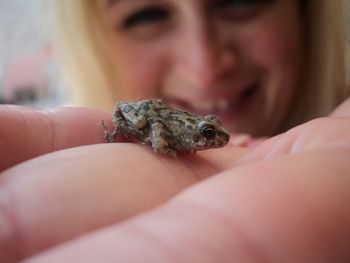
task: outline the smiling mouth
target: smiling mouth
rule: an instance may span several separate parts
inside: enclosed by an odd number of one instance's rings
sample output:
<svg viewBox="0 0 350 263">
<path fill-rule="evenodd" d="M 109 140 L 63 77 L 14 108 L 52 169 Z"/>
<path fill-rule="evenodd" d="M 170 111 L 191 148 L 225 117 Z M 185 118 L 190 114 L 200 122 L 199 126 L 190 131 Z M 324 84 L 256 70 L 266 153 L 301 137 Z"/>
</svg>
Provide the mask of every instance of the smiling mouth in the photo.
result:
<svg viewBox="0 0 350 263">
<path fill-rule="evenodd" d="M 259 84 L 257 83 L 252 85 L 240 93 L 232 97 L 223 97 L 218 99 L 212 100 L 201 100 L 199 99 L 191 101 L 187 101 L 178 99 L 171 98 L 165 99 L 169 104 L 176 109 L 193 113 L 199 115 L 203 116 L 207 115 L 212 114 L 216 115 L 223 119 L 230 118 L 234 117 L 234 115 L 238 115 L 248 103 L 254 96 L 257 92 L 259 88 Z"/>
</svg>

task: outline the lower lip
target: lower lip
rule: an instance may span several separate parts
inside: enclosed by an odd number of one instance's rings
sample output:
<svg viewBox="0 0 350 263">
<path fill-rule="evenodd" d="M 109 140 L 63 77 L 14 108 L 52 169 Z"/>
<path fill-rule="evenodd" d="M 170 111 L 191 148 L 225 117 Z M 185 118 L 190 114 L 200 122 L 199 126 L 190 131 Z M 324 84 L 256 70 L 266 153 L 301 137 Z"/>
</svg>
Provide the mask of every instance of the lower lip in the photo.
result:
<svg viewBox="0 0 350 263">
<path fill-rule="evenodd" d="M 228 121 L 232 122 L 233 120 L 238 118 L 242 116 L 247 110 L 251 104 L 259 88 L 259 86 L 258 85 L 254 85 L 242 94 L 239 99 L 236 103 L 231 105 L 224 111 L 216 111 L 211 114 L 215 114 L 224 122 Z"/>
</svg>

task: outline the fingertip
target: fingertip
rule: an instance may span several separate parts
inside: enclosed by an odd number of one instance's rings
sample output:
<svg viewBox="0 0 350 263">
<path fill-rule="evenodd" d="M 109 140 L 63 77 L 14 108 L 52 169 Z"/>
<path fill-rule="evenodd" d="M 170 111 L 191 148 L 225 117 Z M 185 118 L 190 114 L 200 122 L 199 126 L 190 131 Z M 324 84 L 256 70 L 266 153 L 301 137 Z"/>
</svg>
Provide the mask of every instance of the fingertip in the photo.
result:
<svg viewBox="0 0 350 263">
<path fill-rule="evenodd" d="M 104 130 L 101 124 L 103 119 L 110 126 L 111 115 L 107 112 L 97 109 L 82 107 L 61 107 L 45 110 L 34 109 L 21 106 L 10 105 L 0 106 L 0 118 L 1 124 L 0 131 L 0 135 L 2 139 L 0 143 L 0 155 L 4 157 L 0 161 L 0 171 L 26 160 L 57 150 L 85 145 L 100 143 L 104 142 Z"/>
</svg>

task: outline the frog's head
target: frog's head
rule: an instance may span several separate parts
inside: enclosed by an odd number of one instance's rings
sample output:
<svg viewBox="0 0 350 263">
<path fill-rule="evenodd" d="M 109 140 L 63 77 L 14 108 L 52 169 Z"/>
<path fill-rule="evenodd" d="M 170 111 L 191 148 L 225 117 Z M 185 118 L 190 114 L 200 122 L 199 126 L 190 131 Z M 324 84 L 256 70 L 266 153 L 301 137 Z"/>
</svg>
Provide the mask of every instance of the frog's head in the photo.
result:
<svg viewBox="0 0 350 263">
<path fill-rule="evenodd" d="M 186 138 L 185 140 L 188 145 L 190 149 L 201 150 L 213 148 L 217 148 L 225 146 L 228 142 L 230 138 L 229 133 L 221 126 L 221 122 L 216 116 L 212 115 L 207 115 L 199 120 L 196 125 L 194 129 L 186 134 Z"/>
</svg>

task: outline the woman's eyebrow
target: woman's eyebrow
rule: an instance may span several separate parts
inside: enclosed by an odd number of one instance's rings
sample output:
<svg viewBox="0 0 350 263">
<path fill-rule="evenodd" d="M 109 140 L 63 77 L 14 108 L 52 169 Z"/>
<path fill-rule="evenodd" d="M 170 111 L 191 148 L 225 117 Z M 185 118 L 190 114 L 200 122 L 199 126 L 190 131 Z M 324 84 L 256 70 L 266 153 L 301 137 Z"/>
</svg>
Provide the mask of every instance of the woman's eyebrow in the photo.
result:
<svg viewBox="0 0 350 263">
<path fill-rule="evenodd" d="M 107 1 L 107 5 L 105 6 L 110 7 L 111 7 L 115 5 L 116 3 L 121 2 L 126 0 L 107 0 L 106 3 Z"/>
<path fill-rule="evenodd" d="M 107 0 L 106 2 L 106 6 L 109 7 L 113 6 L 117 1 L 118 3 L 118 0 Z"/>
<path fill-rule="evenodd" d="M 107 0 L 106 2 L 106 6 L 108 7 L 112 7 L 114 5 L 121 2 L 130 1 L 128 0 Z M 137 0 L 132 0 L 135 1 Z M 150 1 L 153 2 L 155 1 Z"/>
</svg>

